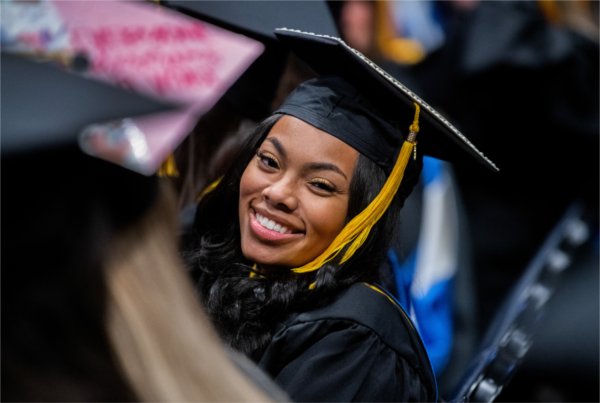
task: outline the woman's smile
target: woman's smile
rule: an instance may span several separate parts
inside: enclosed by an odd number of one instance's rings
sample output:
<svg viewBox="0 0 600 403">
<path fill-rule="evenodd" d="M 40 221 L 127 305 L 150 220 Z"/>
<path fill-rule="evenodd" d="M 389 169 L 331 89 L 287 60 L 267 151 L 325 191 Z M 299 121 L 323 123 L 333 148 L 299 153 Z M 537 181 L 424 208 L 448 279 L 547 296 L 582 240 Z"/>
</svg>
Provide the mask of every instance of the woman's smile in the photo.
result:
<svg viewBox="0 0 600 403">
<path fill-rule="evenodd" d="M 266 217 L 256 213 L 254 217 L 260 226 L 271 231 L 280 233 L 281 234 L 291 234 L 291 230 L 284 226 L 275 222 L 275 221 L 271 220 Z"/>
<path fill-rule="evenodd" d="M 256 211 L 251 211 L 249 216 L 250 218 L 250 227 L 257 238 L 261 238 L 265 241 L 285 241 L 294 239 L 303 236 L 303 232 L 297 230 L 293 231 L 290 227 L 266 216 Z"/>
<path fill-rule="evenodd" d="M 349 187 L 358 156 L 355 150 L 336 138 L 294 117 L 284 115 L 274 126 L 245 170 L 240 183 L 240 198 L 239 209 L 242 252 L 247 259 L 265 266 L 299 267 L 313 259 L 323 252 L 345 225 L 349 198 Z"/>
</svg>

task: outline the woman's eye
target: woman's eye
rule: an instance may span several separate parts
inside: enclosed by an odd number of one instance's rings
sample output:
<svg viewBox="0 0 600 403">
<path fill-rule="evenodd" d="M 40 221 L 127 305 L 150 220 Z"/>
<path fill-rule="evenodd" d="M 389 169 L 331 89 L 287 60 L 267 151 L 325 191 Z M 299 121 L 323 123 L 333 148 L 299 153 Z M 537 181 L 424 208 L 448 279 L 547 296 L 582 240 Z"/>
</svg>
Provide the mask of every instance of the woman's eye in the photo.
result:
<svg viewBox="0 0 600 403">
<path fill-rule="evenodd" d="M 332 193 L 336 192 L 336 187 L 328 181 L 317 179 L 310 181 L 310 185 L 314 188 L 321 192 Z"/>
<path fill-rule="evenodd" d="M 264 167 L 271 168 L 278 168 L 279 166 L 278 161 L 273 157 L 265 153 L 259 152 L 258 151 L 257 156 L 260 162 Z"/>
</svg>

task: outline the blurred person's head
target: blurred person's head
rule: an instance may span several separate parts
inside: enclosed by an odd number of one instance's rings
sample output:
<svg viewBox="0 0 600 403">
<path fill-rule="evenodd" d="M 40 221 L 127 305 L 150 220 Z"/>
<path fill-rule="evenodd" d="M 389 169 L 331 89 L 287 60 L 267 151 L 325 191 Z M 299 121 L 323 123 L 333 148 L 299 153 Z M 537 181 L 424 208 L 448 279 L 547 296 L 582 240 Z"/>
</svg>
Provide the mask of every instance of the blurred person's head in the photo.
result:
<svg viewBox="0 0 600 403">
<path fill-rule="evenodd" d="M 353 0 L 343 2 L 340 6 L 339 22 L 340 26 L 340 31 L 343 33 L 345 41 L 365 55 L 370 55 L 375 45 L 375 33 L 376 15 L 375 2 L 363 0 Z"/>
<path fill-rule="evenodd" d="M 2 318 L 8 325 L 2 328 L 2 388 L 6 400 L 79 401 L 150 400 L 258 400 L 264 398 L 232 365 L 204 317 L 194 293 L 181 267 L 177 252 L 175 206 L 172 189 L 154 177 L 146 177 L 82 154 L 77 146 L 3 158 L 3 232 L 10 235 L 3 238 Z"/>
<path fill-rule="evenodd" d="M 412 37 L 413 32 L 401 26 L 400 22 L 396 17 L 394 7 L 398 5 L 392 2 L 377 0 L 344 0 L 328 2 L 336 19 L 342 39 L 349 45 L 362 53 L 370 59 L 388 69 L 395 63 L 402 65 L 415 63 L 423 58 L 424 54 L 423 46 L 417 39 Z"/>
</svg>

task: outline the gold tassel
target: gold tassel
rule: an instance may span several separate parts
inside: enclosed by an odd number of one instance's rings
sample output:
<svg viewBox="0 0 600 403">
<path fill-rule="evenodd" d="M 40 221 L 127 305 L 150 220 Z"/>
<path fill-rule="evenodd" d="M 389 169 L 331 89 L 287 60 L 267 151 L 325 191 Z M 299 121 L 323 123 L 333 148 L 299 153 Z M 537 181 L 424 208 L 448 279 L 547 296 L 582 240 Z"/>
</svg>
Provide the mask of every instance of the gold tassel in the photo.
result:
<svg viewBox="0 0 600 403">
<path fill-rule="evenodd" d="M 414 148 L 419 127 L 418 123 L 420 108 L 415 102 L 415 114 L 413 122 L 409 128 L 410 132 L 403 144 L 400 153 L 392 170 L 382 189 L 373 201 L 347 224 L 324 252 L 312 261 L 301 267 L 290 269 L 295 273 L 300 274 L 315 271 L 336 257 L 343 249 L 347 247 L 340 263 L 347 262 L 366 240 L 372 228 L 383 215 L 391 203 L 402 181 L 405 170 Z M 315 282 L 310 284 L 309 289 L 315 289 Z"/>
<path fill-rule="evenodd" d="M 222 177 L 219 177 L 219 178 L 212 182 L 200 192 L 196 199 L 196 202 L 198 202 L 206 195 L 210 193 L 218 186 L 222 179 Z"/>
<path fill-rule="evenodd" d="M 170 154 L 166 160 L 162 163 L 159 169 L 158 174 L 159 177 L 179 177 L 179 172 L 177 168 L 174 155 Z"/>
</svg>

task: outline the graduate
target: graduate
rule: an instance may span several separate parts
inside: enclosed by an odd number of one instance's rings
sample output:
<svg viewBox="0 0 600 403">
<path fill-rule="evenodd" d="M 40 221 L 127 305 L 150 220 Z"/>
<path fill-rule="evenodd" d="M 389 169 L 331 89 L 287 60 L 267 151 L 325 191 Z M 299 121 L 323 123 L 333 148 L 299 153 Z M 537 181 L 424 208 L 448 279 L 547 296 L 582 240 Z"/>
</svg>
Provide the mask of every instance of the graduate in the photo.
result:
<svg viewBox="0 0 600 403">
<path fill-rule="evenodd" d="M 418 180 L 424 153 L 472 165 L 475 160 L 493 170 L 498 169 L 468 139 L 416 94 L 338 38 L 279 28 L 275 35 L 320 75 L 298 86 L 271 116 L 259 125 L 229 171 L 205 193 L 198 206 L 187 259 L 210 317 L 227 343 L 257 361 L 295 401 L 434 401 L 438 399 L 434 375 L 418 331 L 397 302 L 378 284 L 380 264 L 399 225 L 397 214 Z"/>
</svg>

